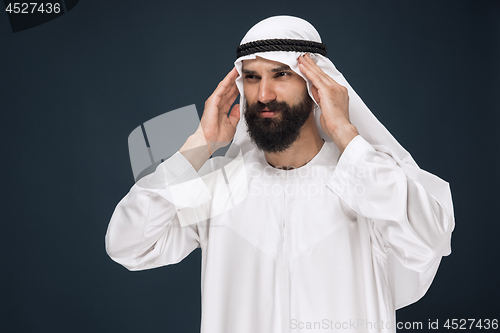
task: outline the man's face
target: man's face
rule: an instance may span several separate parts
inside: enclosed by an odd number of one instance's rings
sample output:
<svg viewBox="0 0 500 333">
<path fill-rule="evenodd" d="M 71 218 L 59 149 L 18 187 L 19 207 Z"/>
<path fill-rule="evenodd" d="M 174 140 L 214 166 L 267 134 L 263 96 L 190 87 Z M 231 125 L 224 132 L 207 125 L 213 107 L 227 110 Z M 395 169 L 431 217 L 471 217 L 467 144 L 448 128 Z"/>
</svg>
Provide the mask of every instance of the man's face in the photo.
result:
<svg viewBox="0 0 500 333">
<path fill-rule="evenodd" d="M 309 118 L 313 107 L 313 103 L 307 92 L 306 81 L 294 72 L 285 64 L 257 57 L 256 59 L 243 61 L 244 92 L 247 102 L 245 115 L 249 136 L 259 149 L 271 153 L 284 151 L 298 138 L 301 130 Z"/>
</svg>

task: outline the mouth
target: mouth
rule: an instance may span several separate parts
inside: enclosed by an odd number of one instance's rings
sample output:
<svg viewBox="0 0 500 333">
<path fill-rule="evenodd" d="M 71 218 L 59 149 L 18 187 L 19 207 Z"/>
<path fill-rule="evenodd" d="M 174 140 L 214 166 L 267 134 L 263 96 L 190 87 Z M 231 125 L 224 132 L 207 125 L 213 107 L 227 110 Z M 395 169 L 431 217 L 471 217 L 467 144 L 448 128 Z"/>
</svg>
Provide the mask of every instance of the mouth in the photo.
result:
<svg viewBox="0 0 500 333">
<path fill-rule="evenodd" d="M 265 118 L 269 118 L 274 117 L 279 113 L 279 110 L 272 110 L 274 111 L 269 110 L 266 106 L 261 112 L 261 116 Z"/>
</svg>

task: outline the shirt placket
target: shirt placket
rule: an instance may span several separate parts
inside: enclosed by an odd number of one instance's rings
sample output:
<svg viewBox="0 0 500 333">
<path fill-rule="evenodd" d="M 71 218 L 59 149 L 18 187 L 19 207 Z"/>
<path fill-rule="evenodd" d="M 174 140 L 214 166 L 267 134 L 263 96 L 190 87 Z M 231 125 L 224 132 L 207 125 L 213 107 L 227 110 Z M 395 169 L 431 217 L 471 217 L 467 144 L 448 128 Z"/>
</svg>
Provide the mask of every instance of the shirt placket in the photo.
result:
<svg viewBox="0 0 500 333">
<path fill-rule="evenodd" d="M 286 333 L 290 332 L 290 314 L 291 310 L 290 299 L 290 279 L 288 261 L 289 252 L 288 249 L 288 239 L 287 235 L 288 231 L 290 201 L 291 199 L 289 194 L 287 194 L 287 189 L 292 180 L 288 172 L 283 170 L 282 194 L 283 198 L 282 202 L 283 206 L 283 211 L 282 232 L 279 252 L 278 269 L 279 282 L 280 298 L 281 332 Z"/>
</svg>

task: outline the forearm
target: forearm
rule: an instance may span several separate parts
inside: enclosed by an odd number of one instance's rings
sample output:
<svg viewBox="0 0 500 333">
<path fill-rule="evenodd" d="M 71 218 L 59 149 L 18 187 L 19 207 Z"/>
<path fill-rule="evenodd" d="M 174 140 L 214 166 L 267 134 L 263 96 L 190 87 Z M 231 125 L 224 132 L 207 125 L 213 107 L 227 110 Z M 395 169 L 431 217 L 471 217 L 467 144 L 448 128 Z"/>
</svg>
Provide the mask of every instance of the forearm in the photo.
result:
<svg viewBox="0 0 500 333">
<path fill-rule="evenodd" d="M 377 229 L 388 246 L 393 248 L 393 252 L 404 265 L 415 270 L 422 271 L 436 259 L 443 255 L 449 254 L 449 247 L 452 224 L 446 211 L 435 198 L 428 194 L 422 185 L 406 176 L 405 172 L 394 158 L 388 154 L 377 151 L 360 136 L 345 150 L 329 183 L 330 188 L 336 193 L 359 214 L 374 221 Z"/>
<path fill-rule="evenodd" d="M 105 238 L 106 244 L 106 250 L 108 254 L 113 260 L 131 270 L 136 270 L 150 268 L 144 266 L 149 262 L 153 262 L 161 255 L 155 245 L 159 242 L 163 242 L 166 240 L 161 241 L 167 230 L 172 227 L 173 220 L 175 216 L 175 207 L 152 193 L 144 190 L 134 185 L 130 192 L 120 201 L 112 215 Z M 162 206 L 163 216 L 160 218 L 151 216 L 150 206 Z"/>
<path fill-rule="evenodd" d="M 177 207 L 171 193 L 169 184 L 184 179 L 189 179 L 198 175 L 182 155 L 177 153 L 159 166 L 154 173 L 146 176 L 138 181 L 116 207 L 109 224 L 106 236 L 106 251 L 111 258 L 130 270 L 137 270 L 151 268 L 178 262 L 200 244 L 196 226 L 181 227 L 177 213 Z"/>
<path fill-rule="evenodd" d="M 345 122 L 347 123 L 343 123 L 331 126 L 330 130 L 328 134 L 332 139 L 336 145 L 339 149 L 342 154 L 345 149 L 352 140 L 359 134 L 356 127 L 350 123 Z"/>
<path fill-rule="evenodd" d="M 200 127 L 194 134 L 189 137 L 179 151 L 191 164 L 197 172 L 209 158 L 211 154 L 209 148 L 201 130 L 200 131 Z"/>
<path fill-rule="evenodd" d="M 200 125 L 195 133 L 189 137 L 179 151 L 191 164 L 196 171 L 199 171 L 203 165 L 210 157 L 216 150 L 228 144 L 230 142 L 207 142 L 203 133 L 201 126 Z"/>
</svg>

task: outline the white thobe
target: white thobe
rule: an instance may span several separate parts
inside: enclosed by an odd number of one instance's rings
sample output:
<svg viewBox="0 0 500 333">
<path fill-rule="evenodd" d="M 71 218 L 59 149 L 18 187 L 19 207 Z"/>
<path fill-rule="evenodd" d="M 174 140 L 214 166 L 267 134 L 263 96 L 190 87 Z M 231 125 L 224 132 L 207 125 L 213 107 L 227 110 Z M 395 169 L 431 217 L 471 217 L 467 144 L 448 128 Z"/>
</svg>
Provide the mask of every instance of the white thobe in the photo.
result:
<svg viewBox="0 0 500 333">
<path fill-rule="evenodd" d="M 200 222 L 189 220 L 189 214 L 181 214 L 172 197 L 172 184 L 186 176 L 198 181 L 196 172 L 182 154 L 177 153 L 160 165 L 155 172 L 136 183 L 115 209 L 106 236 L 106 249 L 111 258 L 131 270 L 143 270 L 179 262 L 199 246 L 202 251 L 202 271 L 201 276 L 202 310 L 201 333 L 352 332 L 395 332 L 395 310 L 419 299 L 424 294 L 431 283 L 442 256 L 449 254 L 452 225 L 440 203 L 425 191 L 417 181 L 409 179 L 389 150 L 380 147 L 376 149 L 358 135 L 347 147 L 339 159 L 336 148 L 332 142 L 325 142 L 319 153 L 307 164 L 297 169 L 286 170 L 270 167 L 261 151 L 254 149 L 243 155 L 248 193 L 243 200 L 225 211 Z M 206 201 L 207 188 L 191 186 L 192 207 Z"/>
</svg>

